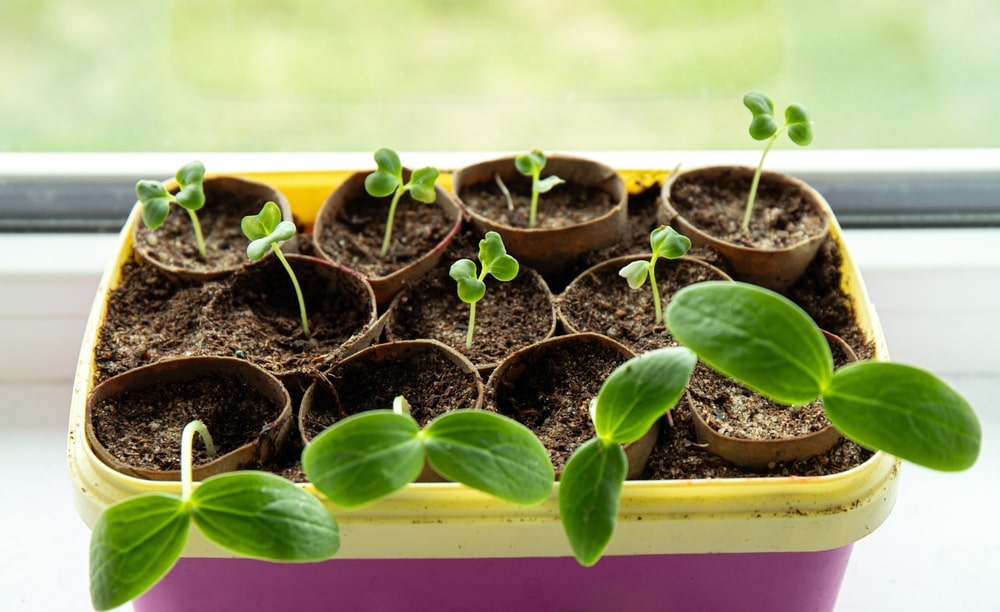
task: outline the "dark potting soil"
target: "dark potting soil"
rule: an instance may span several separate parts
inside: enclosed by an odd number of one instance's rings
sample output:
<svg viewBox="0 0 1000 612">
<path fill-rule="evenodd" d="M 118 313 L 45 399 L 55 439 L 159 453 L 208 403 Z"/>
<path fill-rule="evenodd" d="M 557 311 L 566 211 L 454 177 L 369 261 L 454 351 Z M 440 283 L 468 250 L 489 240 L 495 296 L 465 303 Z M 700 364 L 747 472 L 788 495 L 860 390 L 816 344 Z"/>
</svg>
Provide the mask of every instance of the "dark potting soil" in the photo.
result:
<svg viewBox="0 0 1000 612">
<path fill-rule="evenodd" d="M 270 257 L 245 271 L 206 282 L 182 281 L 169 278 L 147 264 L 131 262 L 124 264 L 120 286 L 111 292 L 106 320 L 100 331 L 95 352 L 98 382 L 116 374 L 172 356 L 237 356 L 276 373 L 295 369 L 324 367 L 337 357 L 342 344 L 366 324 L 368 316 L 359 305 L 361 301 L 357 294 L 344 295 L 327 302 L 324 307 L 308 307 L 322 302 L 314 295 L 314 288 L 320 285 L 303 272 L 297 274 L 305 296 L 313 340 L 306 339 L 302 332 L 298 306 L 289 278 L 275 257 Z M 252 274 L 255 281 L 249 284 L 242 281 Z"/>
<path fill-rule="evenodd" d="M 477 305 L 472 349 L 466 349 L 466 336 L 468 328 L 470 307 L 458 298 L 455 281 L 449 276 L 447 268 L 439 267 L 402 295 L 394 302 L 386 330 L 388 339 L 412 339 L 427 338 L 436 339 L 462 353 L 479 367 L 494 364 L 513 352 L 545 337 L 554 330 L 555 320 L 550 293 L 541 277 L 522 267 L 515 279 L 505 283 L 488 276 L 486 294 Z"/>
<path fill-rule="evenodd" d="M 205 183 L 206 204 L 196 213 L 201 225 L 206 248 L 207 257 L 203 259 L 198 251 L 192 223 L 186 210 L 175 204 L 171 204 L 167 218 L 161 226 L 153 232 L 141 224 L 135 239 L 136 248 L 146 247 L 151 258 L 166 265 L 203 272 L 224 269 L 234 269 L 247 264 L 246 249 L 248 241 L 241 228 L 241 220 L 245 216 L 258 214 L 267 200 L 248 197 L 244 194 L 235 194 L 220 188 L 217 184 L 210 181 Z"/>
<path fill-rule="evenodd" d="M 650 282 L 638 289 L 632 289 L 618 273 L 620 265 L 599 268 L 577 278 L 558 298 L 559 309 L 563 319 L 580 331 L 587 331 L 606 335 L 623 344 L 637 354 L 653 349 L 677 344 L 662 322 L 655 322 L 655 309 Z M 664 312 L 674 293 L 685 286 L 699 282 L 724 278 L 718 271 L 694 259 L 670 260 L 659 258 L 656 265 L 656 278 Z"/>
<path fill-rule="evenodd" d="M 539 195 L 536 216 L 536 228 L 558 228 L 590 221 L 609 213 L 616 204 L 604 190 L 590 188 L 576 183 L 567 182 Z M 530 178 L 519 176 L 514 180 L 509 181 L 506 186 L 511 195 L 512 207 L 498 186 L 493 182 L 470 185 L 464 188 L 458 196 L 468 209 L 497 223 L 512 227 L 527 228 L 529 223 L 531 194 L 531 183 Z"/>
<path fill-rule="evenodd" d="M 762 181 L 758 189 L 749 228 L 745 230 L 741 227 L 751 184 L 742 173 L 721 173 L 710 181 L 699 181 L 694 178 L 683 176 L 678 178 L 671 188 L 671 201 L 675 209 L 694 226 L 717 238 L 747 247 L 762 248 L 784 248 L 820 234 L 824 226 L 824 218 L 809 202 L 804 191 L 793 185 L 783 185 Z"/>
<path fill-rule="evenodd" d="M 391 197 L 377 198 L 361 193 L 347 203 L 333 221 L 325 220 L 319 239 L 320 248 L 331 260 L 356 270 L 369 279 L 388 276 L 431 250 L 444 239 L 455 224 L 455 219 L 449 217 L 440 205 L 422 203 L 411 198 L 408 194 L 401 197 L 395 213 L 389 250 L 384 258 L 380 256 Z"/>
<path fill-rule="evenodd" d="M 590 402 L 595 397 L 602 383 L 613 370 L 626 361 L 626 356 L 611 347 L 589 343 L 587 349 L 565 343 L 542 354 L 537 353 L 515 382 L 491 386 L 487 393 L 487 402 L 499 412 L 524 424 L 536 434 L 549 452 L 554 468 L 558 471 L 562 469 L 574 450 L 596 435 L 589 411 Z"/>
<path fill-rule="evenodd" d="M 258 439 L 265 426 L 276 419 L 281 407 L 238 379 L 217 374 L 194 379 L 184 384 L 157 384 L 140 391 L 122 393 L 94 406 L 92 420 L 96 436 L 112 455 L 127 464 L 140 469 L 167 471 L 180 469 L 180 448 L 183 428 L 192 420 L 199 419 L 207 426 L 217 450 L 217 455 L 223 455 Z M 194 465 L 201 465 L 211 460 L 206 454 L 200 438 L 196 436 L 193 452 Z"/>
</svg>

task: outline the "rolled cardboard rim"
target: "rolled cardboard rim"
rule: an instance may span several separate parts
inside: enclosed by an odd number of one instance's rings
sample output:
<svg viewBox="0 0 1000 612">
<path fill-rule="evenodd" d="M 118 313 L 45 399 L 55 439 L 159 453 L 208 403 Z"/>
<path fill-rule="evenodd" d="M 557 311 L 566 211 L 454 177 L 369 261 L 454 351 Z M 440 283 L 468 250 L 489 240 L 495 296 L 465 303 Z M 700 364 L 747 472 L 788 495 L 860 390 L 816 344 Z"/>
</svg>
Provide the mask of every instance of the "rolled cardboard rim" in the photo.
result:
<svg viewBox="0 0 1000 612">
<path fill-rule="evenodd" d="M 441 209 L 451 224 L 447 232 L 433 248 L 415 259 L 404 264 L 392 272 L 384 275 L 374 276 L 362 274 L 372 286 L 379 307 L 386 308 L 395 295 L 405 287 L 414 283 L 438 264 L 445 250 L 460 230 L 463 218 L 461 207 L 452 195 L 438 184 L 434 185 L 436 199 L 432 205 Z M 335 221 L 339 212 L 344 209 L 351 200 L 366 193 L 364 183 L 365 179 L 370 172 L 355 172 L 342 183 L 336 187 L 319 208 L 315 219 L 312 237 L 315 250 L 323 258 L 338 264 L 336 257 L 323 249 L 322 238 L 325 232 Z M 403 168 L 403 179 L 408 180 L 411 174 L 411 169 Z"/>
<path fill-rule="evenodd" d="M 842 434 L 831 424 L 807 435 L 767 440 L 741 438 L 720 433 L 706 422 L 686 390 L 683 396 L 690 410 L 699 442 L 705 444 L 710 452 L 736 465 L 755 470 L 767 469 L 777 463 L 808 459 L 827 452 L 840 441 Z M 857 361 L 857 356 L 848 344 L 838 336 L 823 330 L 824 334 L 834 351 L 840 351 L 846 361 Z"/>
<path fill-rule="evenodd" d="M 225 175 L 214 175 L 205 178 L 204 184 L 206 203 L 202 210 L 212 206 L 217 196 L 212 194 L 226 193 L 228 197 L 223 201 L 241 206 L 225 214 L 232 216 L 233 227 L 239 227 L 243 217 L 258 214 L 264 203 L 271 201 L 278 205 L 283 220 L 291 221 L 293 217 L 290 204 L 284 194 L 269 184 L 242 177 Z M 212 265 L 211 261 L 205 262 L 205 267 L 194 268 L 168 264 L 160 261 L 152 250 L 147 248 L 140 236 L 155 231 L 147 229 L 141 221 L 132 225 L 132 243 L 135 254 L 142 261 L 154 267 L 171 278 L 186 281 L 206 281 L 219 278 L 245 268 L 252 263 L 247 259 L 238 265 Z M 179 210 L 179 206 L 171 205 L 169 214 L 186 214 Z M 176 188 L 176 184 L 167 183 L 168 189 Z M 270 257 L 272 252 L 268 251 L 264 257 Z M 253 206 L 242 206 L 248 203 Z"/>
<path fill-rule="evenodd" d="M 206 463 L 193 466 L 193 480 L 201 480 L 216 474 L 252 467 L 266 462 L 280 453 L 294 425 L 292 404 L 288 392 L 277 378 L 265 370 L 241 359 L 226 357 L 180 357 L 167 359 L 131 370 L 110 378 L 95 387 L 87 398 L 84 426 L 87 440 L 94 454 L 105 464 L 120 473 L 148 480 L 180 481 L 180 470 L 156 470 L 134 466 L 112 454 L 99 438 L 93 420 L 93 409 L 95 404 L 122 393 L 145 389 L 157 384 L 168 383 L 179 386 L 192 380 L 213 376 L 234 378 L 243 382 L 260 395 L 278 406 L 275 417 L 264 425 L 255 439 Z"/>
<path fill-rule="evenodd" d="M 453 191 L 477 232 L 497 231 L 501 236 L 508 251 L 528 266 L 533 267 L 547 277 L 556 274 L 564 264 L 589 251 L 609 247 L 619 243 L 626 232 L 628 218 L 627 191 L 623 177 L 610 166 L 591 160 L 561 155 L 548 156 L 543 176 L 556 175 L 569 182 L 607 193 L 614 205 L 604 214 L 585 222 L 557 228 L 537 228 L 516 227 L 495 221 L 470 208 L 462 199 L 463 190 L 473 185 L 486 183 L 493 184 L 497 174 L 506 182 L 523 179 L 515 165 L 513 156 L 489 160 L 463 167 L 454 173 L 452 181 Z"/>
<path fill-rule="evenodd" d="M 801 277 L 830 233 L 832 222 L 829 206 L 821 194 L 803 181 L 784 173 L 764 170 L 761 175 L 761 184 L 780 183 L 797 188 L 812 206 L 816 214 L 823 218 L 823 230 L 818 234 L 787 247 L 776 249 L 752 248 L 732 243 L 718 238 L 695 226 L 674 208 L 671 198 L 671 189 L 675 183 L 683 178 L 709 181 L 720 175 L 745 175 L 748 187 L 756 168 L 746 166 L 720 165 L 693 168 L 671 173 L 664 182 L 661 192 L 661 208 L 660 221 L 669 224 L 692 241 L 693 246 L 709 248 L 719 253 L 730 266 L 731 274 L 734 279 L 759 285 L 779 292 L 785 290 Z"/>
<path fill-rule="evenodd" d="M 496 397 L 503 397 L 503 388 L 516 387 L 522 375 L 544 358 L 545 353 L 555 350 L 563 350 L 572 345 L 587 347 L 599 346 L 608 348 L 622 356 L 623 362 L 635 356 L 634 352 L 622 344 L 609 337 L 600 334 L 585 332 L 558 336 L 537 342 L 513 353 L 501 362 L 488 379 L 487 384 L 487 394 Z M 627 479 L 636 478 L 642 473 L 658 438 L 659 425 L 655 424 L 639 440 L 622 446 L 628 460 Z M 556 478 L 560 478 L 561 470 L 556 470 Z"/>
</svg>

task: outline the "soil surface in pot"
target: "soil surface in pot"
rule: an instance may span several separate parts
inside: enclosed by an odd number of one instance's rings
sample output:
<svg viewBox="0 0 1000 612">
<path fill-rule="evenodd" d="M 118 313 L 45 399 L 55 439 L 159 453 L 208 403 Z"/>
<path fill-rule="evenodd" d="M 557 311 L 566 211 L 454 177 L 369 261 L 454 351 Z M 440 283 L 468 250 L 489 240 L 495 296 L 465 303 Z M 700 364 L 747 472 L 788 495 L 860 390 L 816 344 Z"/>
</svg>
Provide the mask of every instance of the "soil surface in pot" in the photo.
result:
<svg viewBox="0 0 1000 612">
<path fill-rule="evenodd" d="M 626 357 L 612 347 L 590 343 L 585 350 L 567 343 L 557 349 L 545 351 L 543 356 L 535 358 L 515 382 L 498 386 L 487 400 L 499 412 L 520 422 L 532 430 L 548 450 L 554 467 L 557 472 L 562 470 L 573 451 L 582 444 L 596 435 L 589 412 L 590 402 L 597 394 L 603 382 L 614 369 L 626 361 Z"/>
<path fill-rule="evenodd" d="M 632 289 L 618 273 L 620 265 L 601 267 L 577 278 L 558 298 L 560 311 L 564 319 L 581 331 L 598 333 L 611 337 L 638 354 L 658 348 L 677 344 L 662 322 L 656 324 L 652 291 L 649 283 L 638 289 Z M 724 278 L 710 267 L 687 259 L 668 260 L 659 258 L 656 267 L 656 279 L 664 312 L 674 293 L 685 286 L 699 282 Z"/>
<path fill-rule="evenodd" d="M 566 182 L 539 196 L 536 217 L 536 228 L 559 228 L 582 223 L 598 218 L 610 212 L 615 204 L 610 195 L 603 190 L 586 187 L 577 183 Z M 497 184 L 493 182 L 466 186 L 459 195 L 462 202 L 472 211 L 497 223 L 513 227 L 528 228 L 531 196 L 531 179 L 519 175 L 516 180 L 510 181 L 506 186 L 513 202 L 513 209 Z"/>
<path fill-rule="evenodd" d="M 180 469 L 180 447 L 183 428 L 192 420 L 199 419 L 204 422 L 216 446 L 218 457 L 257 440 L 263 427 L 278 417 L 281 407 L 240 380 L 225 375 L 213 374 L 181 384 L 156 384 L 142 390 L 121 393 L 94 406 L 92 420 L 96 436 L 109 452 L 123 462 L 137 468 L 165 471 Z M 211 460 L 206 454 L 200 438 L 196 436 L 193 452 L 194 465 L 201 465 Z"/>
<path fill-rule="evenodd" d="M 239 356 L 272 372 L 321 366 L 339 351 L 342 344 L 368 322 L 369 313 L 361 311 L 360 305 L 370 299 L 359 294 L 335 297 L 323 307 L 309 308 L 308 313 L 314 341 L 305 339 L 302 332 L 297 303 L 289 278 L 275 257 L 253 266 L 265 266 L 274 273 L 253 276 L 259 280 L 244 290 L 234 290 L 242 276 L 251 273 L 251 269 L 208 282 L 190 282 L 174 280 L 141 263 L 128 263 L 123 267 L 121 284 L 111 293 L 105 322 L 101 328 L 95 352 L 98 382 L 116 374 L 172 356 Z M 312 294 L 310 276 L 303 272 L 298 279 L 309 304 L 320 303 Z"/>
<path fill-rule="evenodd" d="M 746 231 L 741 227 L 751 182 L 742 173 L 726 173 L 705 182 L 689 176 L 678 177 L 671 187 L 671 202 L 678 213 L 699 229 L 721 240 L 750 248 L 776 249 L 785 248 L 821 234 L 824 228 L 825 217 L 813 206 L 805 192 L 795 185 L 784 185 L 762 180 L 759 186 L 749 227 Z"/>
<path fill-rule="evenodd" d="M 391 197 L 375 198 L 363 192 L 347 202 L 334 221 L 326 220 L 322 233 L 319 237 L 321 248 L 329 259 L 358 271 L 367 278 L 378 278 L 387 276 L 431 251 L 444 239 L 454 226 L 455 222 L 440 205 L 423 203 L 413 200 L 407 193 L 398 202 L 393 223 L 393 231 L 388 252 L 385 258 L 380 256 Z"/>
<path fill-rule="evenodd" d="M 685 402 L 681 402 L 671 411 L 673 426 L 661 419 L 660 435 L 641 479 L 656 480 L 722 478 L 809 476 L 820 476 L 842 472 L 858 466 L 871 457 L 873 453 L 844 437 L 827 453 L 805 460 L 778 463 L 764 471 L 754 471 L 739 467 L 711 453 L 698 442 L 692 415 Z"/>
<path fill-rule="evenodd" d="M 151 257 L 165 265 L 204 272 L 226 268 L 233 269 L 247 264 L 246 249 L 248 241 L 241 228 L 241 220 L 245 216 L 258 214 L 267 200 L 259 198 L 248 198 L 244 192 L 234 193 L 210 180 L 205 183 L 206 205 L 196 212 L 201 225 L 208 258 L 202 259 L 198 251 L 192 223 L 186 210 L 175 204 L 171 204 L 166 220 L 157 230 L 151 231 L 141 224 L 136 236 L 136 246 L 146 248 Z"/>
<path fill-rule="evenodd" d="M 439 267 L 408 290 L 394 303 L 387 331 L 391 335 L 390 339 L 436 339 L 462 353 L 478 366 L 497 363 L 509 354 L 534 342 L 544 339 L 553 330 L 555 319 L 550 295 L 541 277 L 522 267 L 515 279 L 505 283 L 488 276 L 486 295 L 477 303 L 473 346 L 470 351 L 466 349 L 466 336 L 468 327 L 470 306 L 458 298 L 455 280 L 450 277 L 446 268 Z"/>
</svg>

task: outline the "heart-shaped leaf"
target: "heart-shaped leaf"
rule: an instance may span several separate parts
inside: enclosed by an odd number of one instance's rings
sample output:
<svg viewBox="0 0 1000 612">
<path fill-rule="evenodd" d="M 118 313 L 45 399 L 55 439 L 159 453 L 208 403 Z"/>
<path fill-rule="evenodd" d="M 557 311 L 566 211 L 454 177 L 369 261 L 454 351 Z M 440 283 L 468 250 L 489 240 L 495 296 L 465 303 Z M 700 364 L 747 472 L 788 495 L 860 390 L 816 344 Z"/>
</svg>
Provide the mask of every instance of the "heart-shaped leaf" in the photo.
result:
<svg viewBox="0 0 1000 612">
<path fill-rule="evenodd" d="M 625 278 L 631 288 L 636 289 L 641 288 L 646 282 L 649 272 L 649 262 L 645 260 L 638 260 L 630 263 L 619 270 L 619 275 Z"/>
<path fill-rule="evenodd" d="M 807 146 L 811 143 L 813 138 L 812 123 L 809 118 L 808 112 L 804 106 L 797 103 L 793 103 L 787 107 L 785 114 L 789 138 L 796 144 L 802 146 Z"/>
<path fill-rule="evenodd" d="M 546 159 L 543 152 L 537 149 L 525 154 L 519 155 L 515 158 L 515 166 L 522 175 L 529 176 L 537 176 L 546 164 Z"/>
<path fill-rule="evenodd" d="M 377 165 L 378 169 L 388 174 L 395 176 L 401 176 L 402 168 L 401 162 L 397 153 L 391 149 L 387 148 L 380 148 L 374 154 L 374 159 Z"/>
<path fill-rule="evenodd" d="M 281 212 L 278 206 L 273 202 L 266 202 L 259 214 L 244 217 L 241 221 L 241 227 L 243 232 L 251 241 L 247 248 L 248 258 L 252 261 L 260 260 L 272 245 L 291 238 L 296 234 L 296 227 L 292 221 L 282 221 Z"/>
<path fill-rule="evenodd" d="M 381 170 L 377 170 L 366 177 L 365 182 L 365 187 L 367 192 L 374 197 L 384 197 L 393 193 L 401 183 L 397 176 Z"/>
<path fill-rule="evenodd" d="M 595 438 L 581 445 L 568 460 L 561 476 L 559 486 L 559 509 L 564 529 L 575 557 L 583 566 L 590 566 L 598 561 L 614 533 L 622 488 L 627 474 L 627 457 L 619 444 L 606 444 Z"/>
<path fill-rule="evenodd" d="M 520 504 L 535 504 L 548 497 L 553 487 L 554 471 L 547 451 L 539 439 L 525 426 L 502 415 L 480 410 L 457 410 L 440 415 L 425 428 L 422 437 L 431 464 L 438 473 L 450 480 L 457 481 L 510 502 Z"/>
<path fill-rule="evenodd" d="M 756 140 L 764 140 L 773 136 L 777 132 L 778 128 L 777 123 L 773 117 L 769 115 L 760 115 L 753 117 L 749 129 L 750 135 Z"/>
<path fill-rule="evenodd" d="M 471 304 L 480 301 L 485 294 L 486 288 L 485 283 L 477 278 L 477 272 L 475 263 L 467 259 L 460 259 L 452 264 L 449 270 L 449 274 L 453 279 L 457 281 L 457 290 L 459 298 L 465 303 Z"/>
<path fill-rule="evenodd" d="M 553 188 L 566 182 L 558 176 L 553 175 L 534 182 L 534 186 L 536 191 L 541 194 L 549 192 Z"/>
<path fill-rule="evenodd" d="M 652 231 L 650 237 L 650 242 L 653 253 L 658 256 L 672 259 L 680 257 L 686 254 L 691 249 L 691 243 L 690 239 L 679 233 L 670 226 L 660 226 Z"/>
<path fill-rule="evenodd" d="M 497 232 L 489 231 L 479 243 L 479 259 L 484 268 L 485 272 L 490 274 L 500 281 L 509 281 L 516 277 L 519 270 L 519 263 L 507 253 L 501 237 Z"/>
</svg>

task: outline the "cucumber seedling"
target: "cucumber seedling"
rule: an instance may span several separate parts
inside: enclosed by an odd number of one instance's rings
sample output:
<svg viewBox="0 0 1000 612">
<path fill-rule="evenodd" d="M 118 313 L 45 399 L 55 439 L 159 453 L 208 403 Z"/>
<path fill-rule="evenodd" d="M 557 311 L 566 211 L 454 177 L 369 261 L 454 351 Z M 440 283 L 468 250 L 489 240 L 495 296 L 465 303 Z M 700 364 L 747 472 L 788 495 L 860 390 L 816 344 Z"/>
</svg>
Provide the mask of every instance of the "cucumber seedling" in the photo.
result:
<svg viewBox="0 0 1000 612">
<path fill-rule="evenodd" d="M 135 189 L 138 200 L 142 203 L 142 219 L 147 228 L 154 231 L 161 226 L 168 216 L 170 203 L 176 203 L 186 211 L 192 223 L 198 251 L 202 259 L 207 259 L 207 252 L 202 230 L 196 211 L 203 207 L 206 200 L 203 185 L 205 174 L 205 166 L 199 161 L 192 161 L 180 168 L 174 177 L 179 187 L 177 194 L 170 194 L 163 182 L 152 180 L 141 180 L 137 182 Z"/>
<path fill-rule="evenodd" d="M 422 203 L 434 203 L 436 199 L 435 183 L 439 175 L 439 169 L 432 167 L 426 167 L 413 171 L 409 182 L 404 182 L 401 163 L 397 152 L 387 148 L 381 148 L 374 153 L 377 169 L 365 178 L 365 190 L 374 197 L 385 197 L 392 194 L 380 255 L 384 258 L 388 254 L 396 208 L 403 194 L 409 192 L 412 198 Z"/>
<path fill-rule="evenodd" d="M 535 149 L 528 153 L 519 155 L 515 159 L 515 165 L 518 171 L 523 175 L 531 178 L 531 196 L 529 214 L 529 228 L 534 228 L 536 224 L 537 210 L 539 195 L 548 192 L 553 188 L 566 182 L 554 174 L 541 180 L 540 175 L 547 162 L 545 155 L 542 151 Z"/>
<path fill-rule="evenodd" d="M 468 259 L 459 259 L 450 266 L 449 274 L 457 283 L 457 292 L 461 301 L 470 305 L 469 323 L 466 339 L 466 350 L 472 349 L 475 323 L 476 305 L 484 296 L 486 291 L 485 279 L 488 274 L 500 281 L 505 282 L 515 278 L 519 270 L 519 264 L 515 258 L 507 253 L 501 237 L 497 232 L 486 232 L 485 238 L 480 241 L 478 257 L 482 268 L 477 271 L 476 263 Z"/>
</svg>

